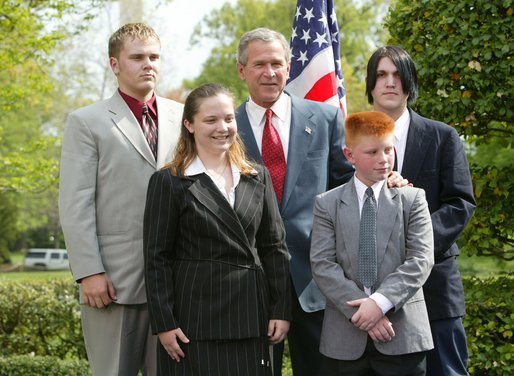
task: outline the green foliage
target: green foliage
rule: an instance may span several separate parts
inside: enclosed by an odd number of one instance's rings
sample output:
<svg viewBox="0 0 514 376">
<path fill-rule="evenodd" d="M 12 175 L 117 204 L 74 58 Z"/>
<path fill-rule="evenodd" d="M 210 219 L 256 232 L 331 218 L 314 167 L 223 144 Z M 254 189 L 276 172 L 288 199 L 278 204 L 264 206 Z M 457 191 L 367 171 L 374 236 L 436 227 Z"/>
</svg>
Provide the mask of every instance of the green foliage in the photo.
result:
<svg viewBox="0 0 514 376">
<path fill-rule="evenodd" d="M 39 356 L 55 356 L 62 359 L 71 358 L 85 359 L 86 357 L 80 322 L 80 312 L 78 302 L 78 288 L 74 282 L 65 280 L 49 280 L 51 281 L 18 282 L 0 281 L 0 344 L 0 356 L 8 356 L 28 354 L 33 353 Z"/>
<path fill-rule="evenodd" d="M 234 5 L 227 3 L 221 8 L 213 12 L 202 21 L 196 28 L 192 38 L 193 44 L 211 40 L 215 45 L 210 56 L 206 62 L 200 75 L 196 79 L 184 82 L 185 87 L 190 89 L 208 82 L 216 82 L 224 84 L 234 92 L 237 104 L 241 102 L 249 95 L 244 82 L 239 79 L 236 68 L 236 53 L 238 40 L 244 33 L 257 27 L 267 27 L 283 33 L 288 40 L 291 36 L 292 24 L 296 8 L 296 0 L 277 0 L 273 1 L 259 0 L 240 0 Z M 335 6 L 341 33 L 341 46 L 342 62 L 346 83 L 348 107 L 348 112 L 355 112 L 367 108 L 366 99 L 364 95 L 364 62 L 371 48 L 370 44 L 379 42 L 384 36 L 384 32 L 380 25 L 380 20 L 385 11 L 387 0 L 371 0 L 361 1 L 358 6 L 354 1 L 344 0 L 335 0 Z"/>
<path fill-rule="evenodd" d="M 86 367 L 85 354 L 80 325 L 77 295 L 77 286 L 72 281 L 61 279 L 46 280 L 0 281 L 0 357 L 0 375 L 62 375 L 82 375 Z M 514 374 L 514 342 L 513 338 L 514 326 L 514 274 L 504 274 L 499 276 L 482 279 L 474 277 L 463 278 L 466 297 L 467 314 L 464 319 L 470 355 L 469 368 L 470 375 L 497 375 Z M 50 355 L 62 359 L 81 359 L 76 363 L 62 363 L 40 355 Z M 52 362 L 61 364 L 54 367 L 66 367 L 67 373 L 59 373 L 61 368 L 46 370 Z M 284 375 L 291 374 L 289 359 L 285 358 L 284 365 Z M 34 353 L 35 357 L 19 356 Z M 7 369 L 14 373 L 3 373 Z"/>
<path fill-rule="evenodd" d="M 511 146 L 514 142 L 514 66 L 513 62 L 514 44 L 513 0 L 467 0 L 463 1 L 429 0 L 415 1 L 397 0 L 392 3 L 386 22 L 391 36 L 389 43 L 401 45 L 409 52 L 417 64 L 420 80 L 420 96 L 414 108 L 423 115 L 443 121 L 455 127 L 474 147 L 474 154 L 470 155 L 473 179 L 477 201 L 477 208 L 473 219 L 461 241 L 464 250 L 472 254 L 489 255 L 509 259 L 514 257 L 512 233 L 512 201 L 511 197 L 514 169 L 512 162 L 514 155 Z M 491 150 L 510 162 L 498 166 L 490 154 Z"/>
<path fill-rule="evenodd" d="M 466 294 L 466 304 L 467 314 L 464 320 L 464 324 L 467 335 L 469 354 L 469 374 L 474 375 L 514 375 L 514 297 L 512 293 L 514 289 L 514 274 L 503 275 L 503 276 L 480 279 L 474 277 L 463 279 L 464 287 Z"/>
<path fill-rule="evenodd" d="M 43 357 L 39 356 L 20 355 L 4 358 L 0 357 L 0 376 L 39 376 L 43 375 L 62 376 L 82 376 L 91 375 L 91 373 L 87 361 L 82 359 L 66 360 L 62 360 L 56 357 L 47 356 Z"/>
</svg>

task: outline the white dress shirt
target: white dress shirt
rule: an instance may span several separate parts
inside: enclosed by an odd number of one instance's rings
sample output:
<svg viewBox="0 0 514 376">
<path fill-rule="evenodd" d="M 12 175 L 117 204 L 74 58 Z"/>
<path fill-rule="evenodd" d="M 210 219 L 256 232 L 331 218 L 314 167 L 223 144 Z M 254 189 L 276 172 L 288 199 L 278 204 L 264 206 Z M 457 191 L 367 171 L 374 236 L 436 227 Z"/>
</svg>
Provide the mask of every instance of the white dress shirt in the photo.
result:
<svg viewBox="0 0 514 376">
<path fill-rule="evenodd" d="M 406 107 L 401 116 L 395 121 L 394 138 L 394 143 L 396 151 L 397 163 L 398 171 L 401 175 L 404 160 L 407 138 L 408 130 L 410 122 L 410 113 Z"/>
<path fill-rule="evenodd" d="M 283 148 L 285 160 L 287 161 L 291 123 L 291 99 L 289 95 L 282 93 L 278 99 L 271 108 L 273 112 L 272 123 L 276 129 L 280 137 Z M 265 108 L 258 105 L 250 98 L 246 104 L 246 109 L 251 127 L 259 150 L 262 155 L 262 139 L 265 122 L 265 114 L 266 108 Z"/>
<path fill-rule="evenodd" d="M 230 165 L 232 172 L 233 181 L 233 185 L 231 189 L 227 192 L 224 185 L 222 181 L 220 181 L 220 177 L 215 175 L 208 172 L 200 158 L 196 156 L 192 163 L 186 168 L 185 172 L 185 176 L 199 175 L 200 173 L 204 173 L 208 175 L 225 198 L 228 201 L 232 208 L 234 208 L 235 200 L 235 190 L 240 180 L 240 171 L 236 166 Z"/>
</svg>

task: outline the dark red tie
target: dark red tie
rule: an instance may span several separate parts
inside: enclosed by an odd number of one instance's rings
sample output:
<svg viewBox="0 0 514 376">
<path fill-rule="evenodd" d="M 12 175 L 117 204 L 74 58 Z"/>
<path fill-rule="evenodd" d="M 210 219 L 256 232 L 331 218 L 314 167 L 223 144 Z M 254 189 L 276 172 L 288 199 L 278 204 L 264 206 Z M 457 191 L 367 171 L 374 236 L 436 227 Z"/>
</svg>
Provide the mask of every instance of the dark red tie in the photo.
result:
<svg viewBox="0 0 514 376">
<path fill-rule="evenodd" d="M 263 132 L 262 143 L 262 158 L 265 165 L 269 171 L 277 198 L 279 203 L 282 201 L 283 191 L 286 172 L 286 163 L 282 143 L 279 135 L 272 123 L 273 110 L 267 109 L 265 113 L 266 119 Z"/>
<path fill-rule="evenodd" d="M 157 158 L 157 127 L 153 119 L 149 113 L 147 104 L 144 104 L 142 111 L 142 122 L 144 135 L 149 145 L 153 155 L 156 160 Z"/>
</svg>

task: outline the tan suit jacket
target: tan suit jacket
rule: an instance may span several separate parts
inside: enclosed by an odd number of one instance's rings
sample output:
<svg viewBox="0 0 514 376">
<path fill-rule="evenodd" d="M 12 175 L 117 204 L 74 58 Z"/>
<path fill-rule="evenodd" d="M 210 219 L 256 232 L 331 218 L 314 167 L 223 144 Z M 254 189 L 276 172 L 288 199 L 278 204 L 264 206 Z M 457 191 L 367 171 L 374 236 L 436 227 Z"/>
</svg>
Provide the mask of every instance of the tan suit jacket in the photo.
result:
<svg viewBox="0 0 514 376">
<path fill-rule="evenodd" d="M 420 189 L 409 187 L 388 189 L 385 183 L 378 200 L 377 226 L 377 245 L 378 279 L 376 292 L 381 293 L 393 303 L 393 307 L 387 314 L 397 335 L 389 343 L 375 343 L 377 350 L 386 355 L 397 355 L 429 350 L 433 345 L 422 287 L 427 278 L 434 263 L 432 226 L 424 191 Z M 364 352 L 368 334 L 354 326 L 349 320 L 357 310 L 348 305 L 348 301 L 368 297 L 357 277 L 359 232 L 360 219 L 357 193 L 353 180 L 348 183 L 316 197 L 311 248 L 311 261 L 314 279 L 327 300 L 320 346 L 321 353 L 333 359 L 348 360 L 358 359 Z"/>
<path fill-rule="evenodd" d="M 116 291 L 118 304 L 140 304 L 146 302 L 144 281 L 143 240 L 143 219 L 146 193 L 149 179 L 152 174 L 170 160 L 179 134 L 183 105 L 161 97 L 156 97 L 158 116 L 158 155 L 155 161 L 138 122 L 121 96 L 116 92 L 111 98 L 74 111 L 69 116 L 62 147 L 59 202 L 60 217 L 74 279 L 78 281 L 87 276 L 104 272 L 111 278 Z"/>
</svg>

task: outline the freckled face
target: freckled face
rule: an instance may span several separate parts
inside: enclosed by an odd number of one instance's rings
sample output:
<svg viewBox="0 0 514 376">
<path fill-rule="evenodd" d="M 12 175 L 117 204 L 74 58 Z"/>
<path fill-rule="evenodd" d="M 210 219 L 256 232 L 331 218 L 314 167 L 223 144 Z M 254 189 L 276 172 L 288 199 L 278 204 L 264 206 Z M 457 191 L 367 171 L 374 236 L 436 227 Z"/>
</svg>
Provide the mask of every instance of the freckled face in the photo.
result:
<svg viewBox="0 0 514 376">
<path fill-rule="evenodd" d="M 361 136 L 356 139 L 353 147 L 345 147 L 344 153 L 348 161 L 355 166 L 356 172 L 356 176 L 365 184 L 370 186 L 379 181 L 386 179 L 393 167 L 394 163 L 394 151 L 393 134 L 384 138 L 378 138 L 375 136 Z"/>
</svg>

